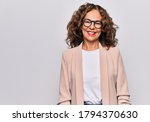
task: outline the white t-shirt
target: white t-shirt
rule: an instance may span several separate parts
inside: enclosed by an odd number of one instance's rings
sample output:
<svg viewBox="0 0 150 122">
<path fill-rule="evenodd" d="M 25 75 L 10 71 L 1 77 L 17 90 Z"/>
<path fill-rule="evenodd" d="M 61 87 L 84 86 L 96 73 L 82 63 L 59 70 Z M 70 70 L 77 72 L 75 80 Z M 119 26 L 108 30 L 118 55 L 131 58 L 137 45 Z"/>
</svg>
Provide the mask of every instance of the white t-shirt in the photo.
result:
<svg viewBox="0 0 150 122">
<path fill-rule="evenodd" d="M 100 57 L 99 52 L 100 54 L 99 49 L 98 49 L 91 51 L 87 51 L 82 49 L 82 54 L 83 72 L 84 94 L 84 101 L 90 101 L 94 104 L 99 103 L 100 100 L 101 102 L 101 98 L 100 81 L 100 60 L 99 62 Z"/>
</svg>

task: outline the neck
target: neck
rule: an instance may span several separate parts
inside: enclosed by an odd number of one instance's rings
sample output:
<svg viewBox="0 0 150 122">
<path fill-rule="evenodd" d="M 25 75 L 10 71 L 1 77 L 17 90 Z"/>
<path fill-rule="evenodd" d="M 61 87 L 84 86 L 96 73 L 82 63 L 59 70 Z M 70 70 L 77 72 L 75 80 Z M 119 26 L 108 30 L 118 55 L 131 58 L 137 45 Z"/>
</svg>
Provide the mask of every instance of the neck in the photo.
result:
<svg viewBox="0 0 150 122">
<path fill-rule="evenodd" d="M 94 50 L 99 48 L 99 41 L 92 42 L 88 42 L 84 41 L 82 47 L 82 49 L 87 50 L 89 51 Z"/>
</svg>

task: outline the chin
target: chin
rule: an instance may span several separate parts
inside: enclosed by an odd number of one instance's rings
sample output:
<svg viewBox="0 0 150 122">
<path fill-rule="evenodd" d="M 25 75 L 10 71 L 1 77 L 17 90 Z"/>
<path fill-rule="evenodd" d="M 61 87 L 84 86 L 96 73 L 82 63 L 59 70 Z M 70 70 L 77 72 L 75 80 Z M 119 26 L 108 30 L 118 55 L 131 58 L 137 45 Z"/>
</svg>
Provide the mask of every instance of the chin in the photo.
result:
<svg viewBox="0 0 150 122">
<path fill-rule="evenodd" d="M 100 39 L 98 38 L 87 38 L 86 40 L 90 42 L 95 42 Z"/>
</svg>

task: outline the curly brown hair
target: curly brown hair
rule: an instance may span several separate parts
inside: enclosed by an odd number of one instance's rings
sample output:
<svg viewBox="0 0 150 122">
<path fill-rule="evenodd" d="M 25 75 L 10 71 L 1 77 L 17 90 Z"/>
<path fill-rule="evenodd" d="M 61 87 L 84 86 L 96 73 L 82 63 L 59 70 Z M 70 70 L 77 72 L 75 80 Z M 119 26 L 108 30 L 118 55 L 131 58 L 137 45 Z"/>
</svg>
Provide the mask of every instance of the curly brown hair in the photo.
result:
<svg viewBox="0 0 150 122">
<path fill-rule="evenodd" d="M 82 5 L 81 5 L 77 11 L 76 10 L 72 16 L 72 17 L 67 26 L 68 33 L 67 35 L 66 42 L 70 48 L 73 48 L 78 46 L 83 40 L 83 36 L 81 28 L 82 26 L 83 20 L 87 13 L 92 10 L 94 9 L 99 11 L 99 12 L 102 17 L 102 28 L 101 26 L 102 31 L 100 37 L 99 36 L 99 41 L 103 47 L 104 46 L 107 47 L 109 49 L 111 47 L 115 47 L 117 45 L 118 41 L 115 37 L 116 35 L 116 31 L 118 27 L 112 20 L 112 19 L 104 8 L 98 5 L 96 5 L 91 3 L 87 3 Z"/>
</svg>

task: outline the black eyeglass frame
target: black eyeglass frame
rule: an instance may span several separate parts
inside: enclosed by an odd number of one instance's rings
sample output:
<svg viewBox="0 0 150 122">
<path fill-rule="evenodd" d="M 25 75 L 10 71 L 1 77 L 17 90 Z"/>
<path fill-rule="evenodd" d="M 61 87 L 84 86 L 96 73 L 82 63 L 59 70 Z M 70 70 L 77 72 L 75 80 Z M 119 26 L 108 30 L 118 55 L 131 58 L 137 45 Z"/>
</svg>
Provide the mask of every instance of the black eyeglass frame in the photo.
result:
<svg viewBox="0 0 150 122">
<path fill-rule="evenodd" d="M 94 24 L 95 29 L 96 28 L 99 29 L 102 27 L 102 21 L 98 20 L 94 21 L 94 20 L 87 19 L 83 19 L 83 25 L 86 27 L 90 27 L 92 24 L 93 22 Z M 85 21 L 89 21 L 91 23 L 88 25 L 89 26 L 85 25 Z M 96 26 L 97 22 L 100 22 L 99 26 L 100 24 L 100 27 L 96 27 L 95 24 Z"/>
</svg>

